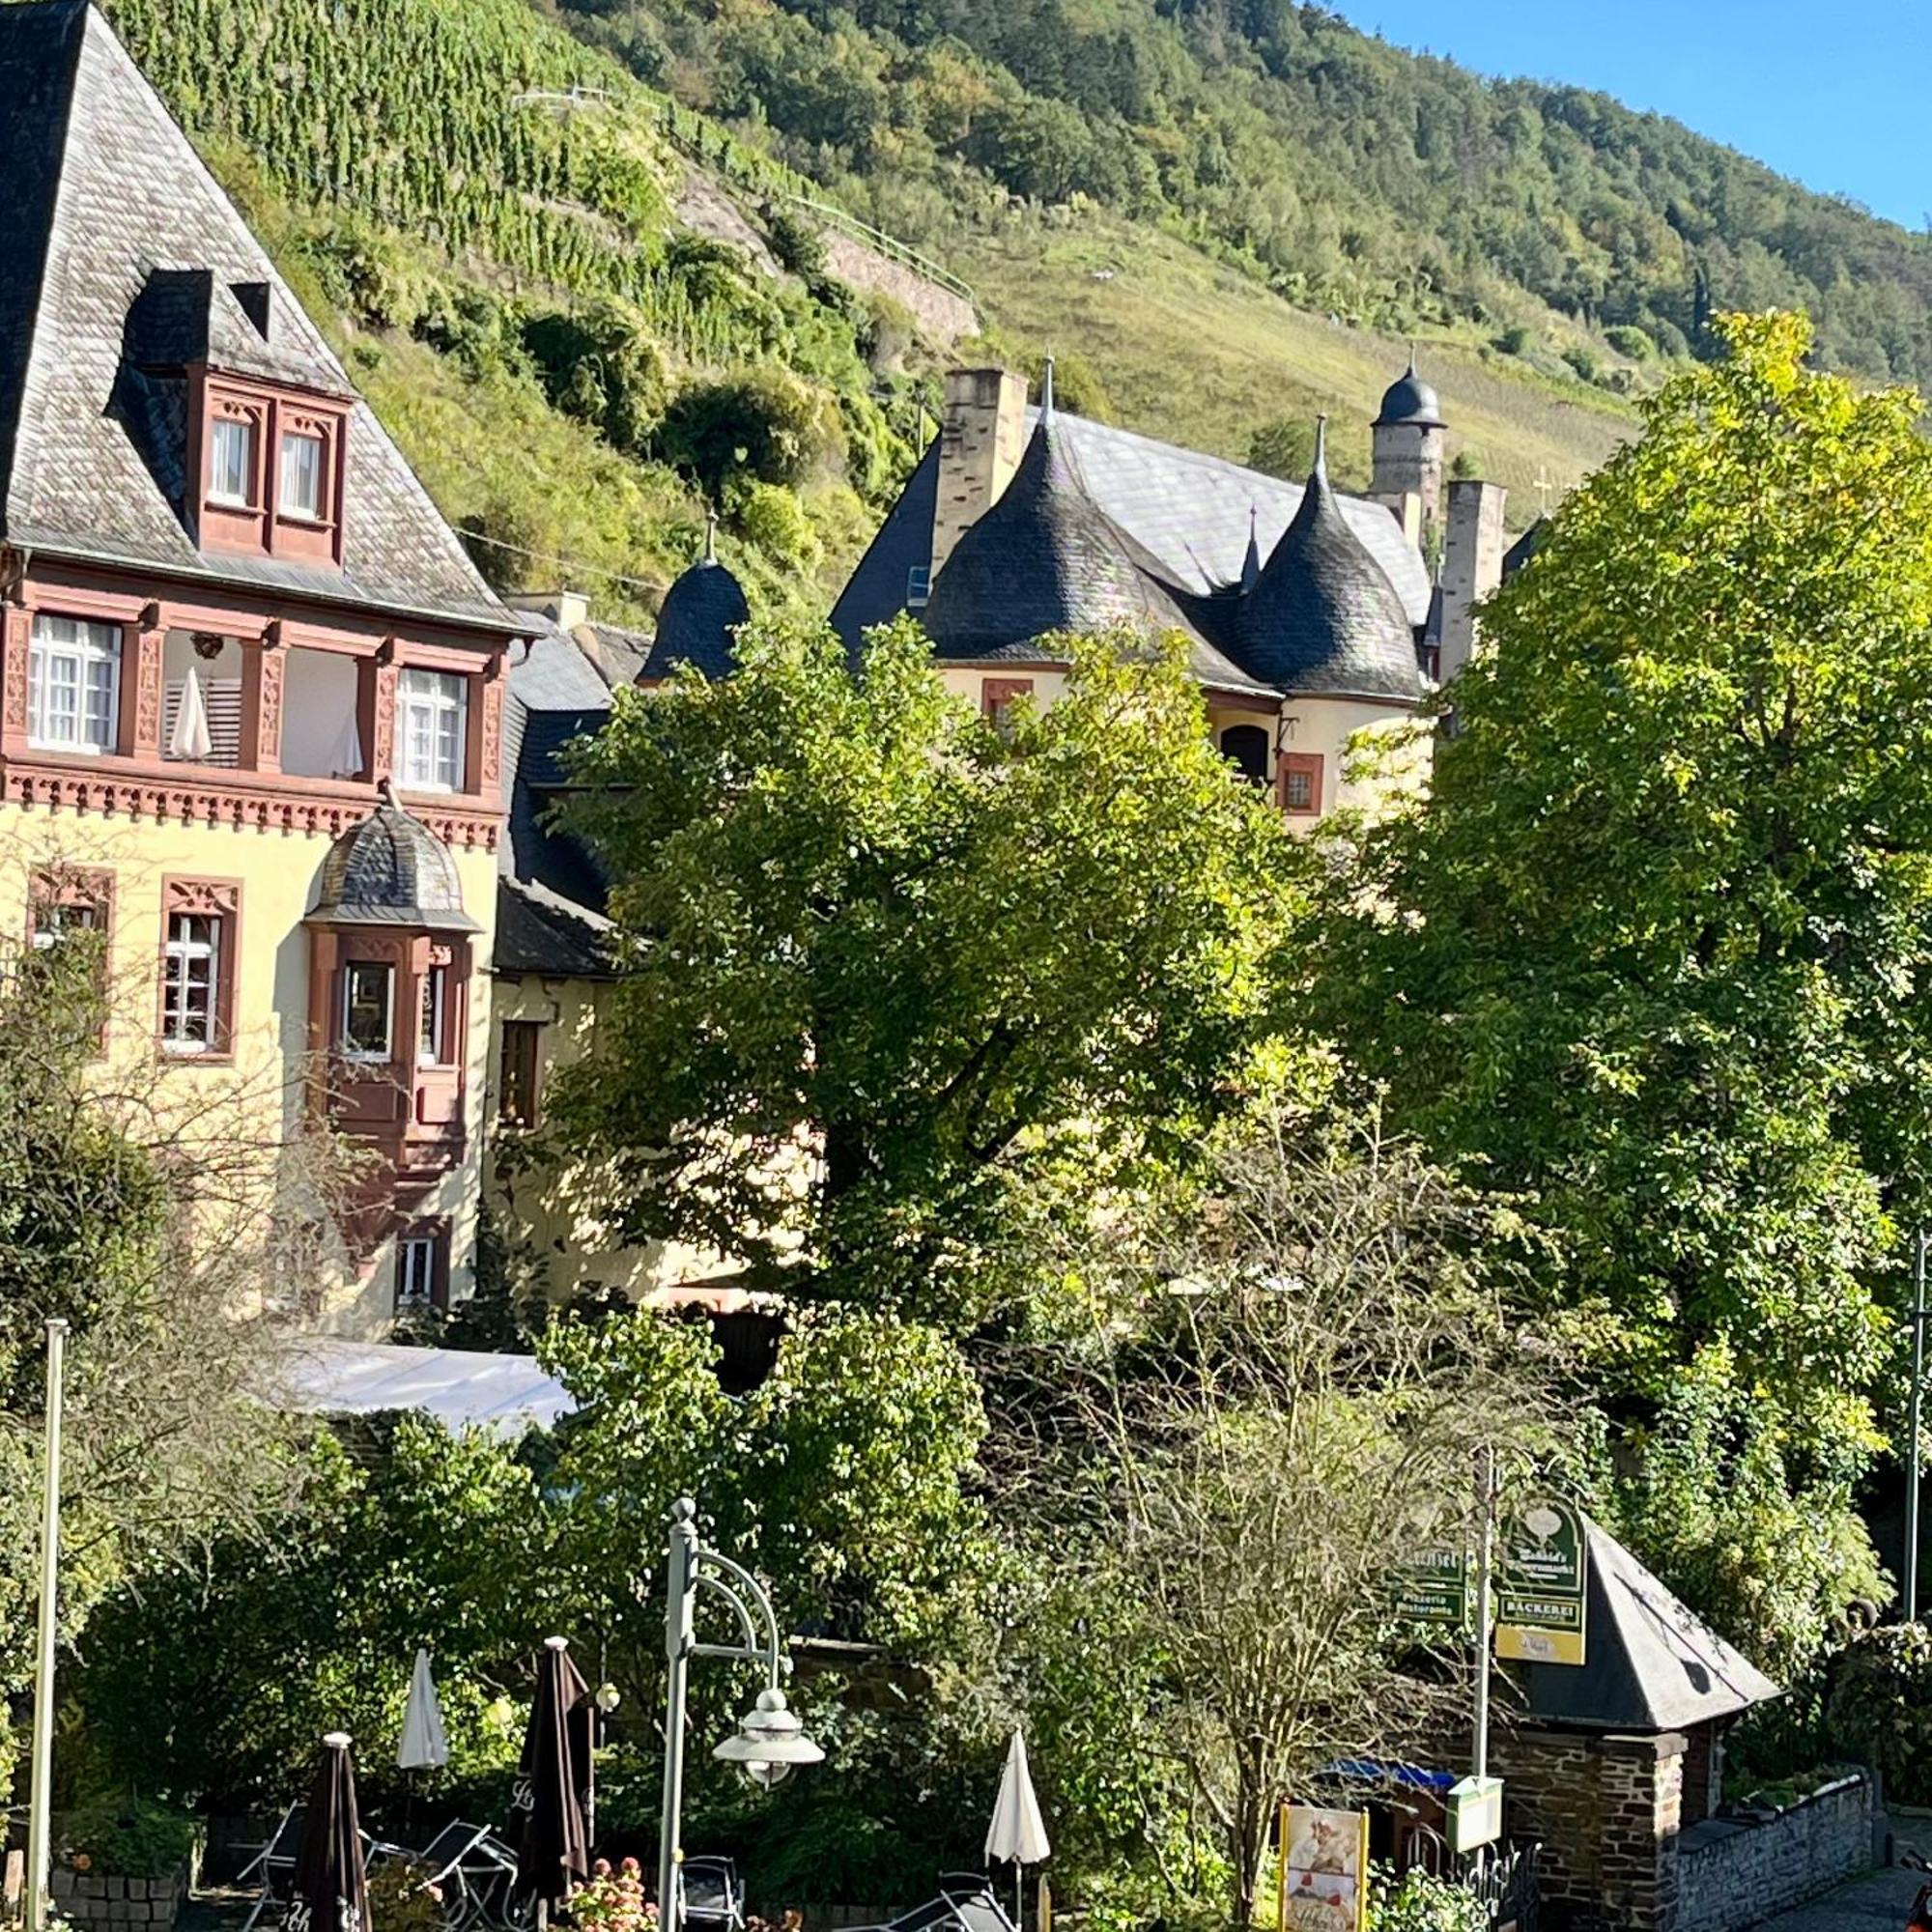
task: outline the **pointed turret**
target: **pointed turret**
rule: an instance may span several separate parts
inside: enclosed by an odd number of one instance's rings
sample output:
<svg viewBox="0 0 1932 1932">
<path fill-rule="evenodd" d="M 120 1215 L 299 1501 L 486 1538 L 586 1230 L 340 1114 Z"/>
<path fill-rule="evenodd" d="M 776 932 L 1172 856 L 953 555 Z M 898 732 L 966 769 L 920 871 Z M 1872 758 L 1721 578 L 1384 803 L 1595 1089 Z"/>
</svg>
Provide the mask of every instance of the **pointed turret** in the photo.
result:
<svg viewBox="0 0 1932 1932">
<path fill-rule="evenodd" d="M 659 613 L 653 644 L 635 681 L 643 686 L 661 682 L 682 666 L 691 665 L 712 680 L 729 675 L 735 666 L 735 633 L 749 618 L 749 607 L 739 580 L 716 555 L 717 515 L 708 515 L 704 554 L 679 576 L 668 591 Z"/>
<path fill-rule="evenodd" d="M 1252 675 L 1290 693 L 1415 701 L 1423 686 L 1414 636 L 1394 587 L 1347 519 L 1328 481 L 1325 465 L 1326 416 L 1318 419 L 1314 465 L 1297 510 L 1242 605 L 1238 631 L 1242 665 Z"/>
<path fill-rule="evenodd" d="M 1258 539 L 1258 506 L 1251 504 L 1250 509 L 1248 537 L 1239 578 L 1239 588 L 1243 594 L 1252 590 L 1260 577 L 1262 569 Z"/>
</svg>

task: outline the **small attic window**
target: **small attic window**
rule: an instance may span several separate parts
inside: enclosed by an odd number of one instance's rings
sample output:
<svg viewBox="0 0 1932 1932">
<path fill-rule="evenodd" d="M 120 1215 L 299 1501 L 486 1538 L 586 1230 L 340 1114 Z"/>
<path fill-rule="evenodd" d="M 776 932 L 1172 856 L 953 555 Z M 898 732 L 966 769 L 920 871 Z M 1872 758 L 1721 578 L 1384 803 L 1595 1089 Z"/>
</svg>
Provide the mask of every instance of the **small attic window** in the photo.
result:
<svg viewBox="0 0 1932 1932">
<path fill-rule="evenodd" d="M 237 302 L 265 342 L 269 339 L 270 327 L 271 285 L 264 281 L 231 283 L 231 291 Z"/>
</svg>

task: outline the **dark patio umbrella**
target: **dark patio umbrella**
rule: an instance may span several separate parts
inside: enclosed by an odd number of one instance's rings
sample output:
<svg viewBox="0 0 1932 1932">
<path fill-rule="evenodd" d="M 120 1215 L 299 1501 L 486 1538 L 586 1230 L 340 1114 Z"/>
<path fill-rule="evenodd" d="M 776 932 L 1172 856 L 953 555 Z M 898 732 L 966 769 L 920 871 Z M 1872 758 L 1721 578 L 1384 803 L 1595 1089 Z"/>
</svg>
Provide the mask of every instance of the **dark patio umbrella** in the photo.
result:
<svg viewBox="0 0 1932 1932">
<path fill-rule="evenodd" d="M 295 1866 L 292 1900 L 283 1920 L 284 1932 L 369 1932 L 366 1878 L 348 1734 L 334 1731 L 322 1738 L 323 1751 L 310 1791 L 301 1841 Z"/>
<path fill-rule="evenodd" d="M 592 1702 L 585 1683 L 568 1655 L 566 1638 L 548 1637 L 539 1664 L 538 1684 L 525 1744 L 515 1802 L 521 1820 L 515 1891 L 519 1898 L 534 1897 L 543 1908 L 560 1904 L 589 1873 L 584 1804 L 590 1767 Z"/>
</svg>

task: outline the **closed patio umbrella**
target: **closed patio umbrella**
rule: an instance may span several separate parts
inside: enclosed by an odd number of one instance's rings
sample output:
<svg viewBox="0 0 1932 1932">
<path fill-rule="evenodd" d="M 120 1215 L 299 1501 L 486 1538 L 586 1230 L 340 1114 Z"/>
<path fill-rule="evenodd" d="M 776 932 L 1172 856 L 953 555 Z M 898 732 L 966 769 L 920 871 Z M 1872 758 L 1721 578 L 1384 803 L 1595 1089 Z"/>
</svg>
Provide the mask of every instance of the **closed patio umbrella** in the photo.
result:
<svg viewBox="0 0 1932 1932">
<path fill-rule="evenodd" d="M 334 1731 L 322 1738 L 323 1753 L 312 1784 L 294 1875 L 293 1897 L 283 1920 L 284 1932 L 369 1932 L 367 1889 L 349 1735 Z"/>
<path fill-rule="evenodd" d="M 985 1842 L 986 1860 L 1011 1861 L 1015 1870 L 1016 1924 L 1024 1926 L 1023 1866 L 1043 1861 L 1050 1854 L 1050 1843 L 1031 1779 L 1023 1735 L 1017 1728 L 1012 1736 Z"/>
<path fill-rule="evenodd" d="M 173 760 L 205 761 L 213 754 L 213 740 L 207 708 L 198 674 L 190 665 L 186 671 L 168 747 L 168 754 Z"/>
<path fill-rule="evenodd" d="M 397 1761 L 400 1769 L 440 1768 L 447 1762 L 448 1751 L 427 1649 L 418 1648 L 408 1696 Z"/>
<path fill-rule="evenodd" d="M 574 1885 L 589 1876 L 584 1799 L 589 1777 L 592 1702 L 584 1681 L 570 1659 L 565 1637 L 547 1637 L 521 1764 L 515 1803 L 521 1817 L 514 1892 L 520 1898 L 535 1897 L 541 1913 L 566 1900 Z"/>
</svg>

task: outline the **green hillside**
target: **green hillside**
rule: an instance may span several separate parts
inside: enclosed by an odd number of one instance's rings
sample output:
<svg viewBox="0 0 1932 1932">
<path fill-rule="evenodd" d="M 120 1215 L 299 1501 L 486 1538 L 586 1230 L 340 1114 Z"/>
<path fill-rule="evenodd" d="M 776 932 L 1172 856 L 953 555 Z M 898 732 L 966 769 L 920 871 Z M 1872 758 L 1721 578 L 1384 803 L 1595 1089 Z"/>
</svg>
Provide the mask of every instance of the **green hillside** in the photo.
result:
<svg viewBox="0 0 1932 1932">
<path fill-rule="evenodd" d="M 1000 224 L 1014 199 L 1043 206 L 1096 206 L 1200 242 L 1301 305 L 1394 331 L 1479 326 L 1535 359 L 1574 348 L 1608 381 L 1605 347 L 1634 359 L 1696 349 L 1712 308 L 1805 307 L 1827 362 L 1874 378 L 1932 374 L 1932 240 L 1878 220 L 1845 200 L 1812 194 L 1674 123 L 1578 89 L 1485 80 L 1447 62 L 1403 52 L 1294 0 L 560 0 L 561 17 L 678 95 L 732 121 L 772 129 L 773 145 L 893 232 L 932 246 Z"/>
<path fill-rule="evenodd" d="M 909 340 L 901 320 L 811 272 L 777 278 L 739 252 L 681 232 L 669 212 L 683 167 L 669 135 L 670 103 L 513 0 L 105 0 L 110 19 L 343 351 L 350 367 L 489 575 L 505 586 L 578 581 L 608 614 L 644 617 L 670 576 L 698 553 L 707 499 L 724 511 L 730 553 L 763 602 L 822 609 L 913 459 L 919 383 L 902 368 Z M 782 182 L 782 170 L 687 113 L 677 127 L 745 183 Z"/>
</svg>

